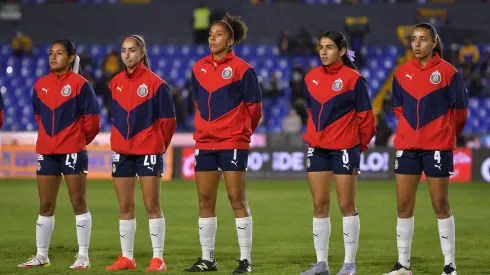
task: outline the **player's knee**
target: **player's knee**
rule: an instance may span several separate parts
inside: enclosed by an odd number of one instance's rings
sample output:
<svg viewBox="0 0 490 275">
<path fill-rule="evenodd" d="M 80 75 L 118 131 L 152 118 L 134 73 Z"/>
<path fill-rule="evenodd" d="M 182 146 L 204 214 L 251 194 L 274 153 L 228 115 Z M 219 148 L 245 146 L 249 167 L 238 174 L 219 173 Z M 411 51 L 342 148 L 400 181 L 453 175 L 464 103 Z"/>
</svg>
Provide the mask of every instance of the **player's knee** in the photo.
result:
<svg viewBox="0 0 490 275">
<path fill-rule="evenodd" d="M 52 202 L 41 202 L 40 205 L 40 215 L 43 216 L 53 216 L 56 204 Z"/>
<path fill-rule="evenodd" d="M 345 216 L 352 216 L 356 214 L 356 212 L 355 203 L 352 201 L 339 201 L 339 207 L 342 215 Z"/>
<path fill-rule="evenodd" d="M 402 218 L 408 218 L 413 216 L 413 204 L 407 201 L 398 201 L 397 207 L 398 211 L 398 216 Z"/>
<path fill-rule="evenodd" d="M 162 213 L 161 208 L 158 202 L 154 202 L 150 203 L 145 203 L 145 207 L 147 212 L 147 214 L 149 217 L 150 218 L 157 218 L 161 217 Z"/>
<path fill-rule="evenodd" d="M 329 212 L 329 202 L 326 200 L 315 200 L 314 203 L 314 213 L 315 217 L 324 216 L 328 216 Z"/>
<path fill-rule="evenodd" d="M 199 205 L 200 209 L 210 209 L 214 208 L 216 202 L 213 198 L 213 197 L 202 194 L 200 194 L 198 195 L 199 201 Z"/>
<path fill-rule="evenodd" d="M 123 217 L 128 217 L 130 218 L 134 216 L 135 207 L 134 204 L 130 203 L 128 203 L 122 202 L 124 203 L 120 203 L 120 216 Z"/>
<path fill-rule="evenodd" d="M 231 198 L 230 196 L 230 202 L 233 210 L 235 211 L 244 209 L 248 208 L 247 201 L 243 198 Z"/>
<path fill-rule="evenodd" d="M 433 209 L 436 215 L 441 216 L 449 216 L 450 214 L 450 209 L 448 201 L 445 199 L 441 199 L 443 200 L 434 200 L 432 203 Z"/>
<path fill-rule="evenodd" d="M 72 199 L 72 206 L 75 213 L 75 215 L 79 215 L 83 214 L 87 212 L 87 208 L 85 199 L 83 196 L 79 196 L 79 197 Z"/>
</svg>

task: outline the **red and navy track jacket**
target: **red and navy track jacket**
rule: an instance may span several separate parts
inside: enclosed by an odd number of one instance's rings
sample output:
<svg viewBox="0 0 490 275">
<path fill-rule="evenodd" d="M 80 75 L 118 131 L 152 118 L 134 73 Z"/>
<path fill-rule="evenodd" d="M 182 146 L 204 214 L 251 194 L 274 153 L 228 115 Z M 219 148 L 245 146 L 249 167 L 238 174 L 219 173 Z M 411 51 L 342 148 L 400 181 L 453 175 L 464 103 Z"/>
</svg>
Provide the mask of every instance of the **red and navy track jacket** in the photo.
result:
<svg viewBox="0 0 490 275">
<path fill-rule="evenodd" d="M 0 93 L 0 128 L 1 128 L 4 122 L 4 104 L 1 92 Z"/>
<path fill-rule="evenodd" d="M 195 116 L 195 129 L 194 138 L 196 142 L 196 149 L 210 150 L 219 149 L 249 149 L 252 134 L 257 127 L 262 114 L 262 94 L 254 68 L 238 57 L 231 51 L 219 61 L 213 60 L 212 54 L 197 61 L 192 70 L 192 89 L 193 99 L 197 108 Z"/>
<path fill-rule="evenodd" d="M 375 119 L 365 79 L 356 71 L 347 66 L 343 65 L 342 60 L 326 68 L 320 66 L 310 71 L 305 77 L 304 87 L 308 114 L 309 118 L 304 139 L 311 147 L 327 149 L 348 149 L 359 145 L 362 151 L 368 150 L 367 146 L 375 134 Z"/>
<path fill-rule="evenodd" d="M 116 75 L 111 81 L 109 85 L 112 95 L 110 110 L 111 116 L 113 123 L 111 134 L 111 147 L 114 152 L 127 155 L 138 155 L 161 154 L 166 152 L 170 144 L 172 138 L 176 130 L 176 124 L 175 109 L 169 86 L 158 76 L 147 68 L 142 61 L 130 75 L 126 70 Z"/>
<path fill-rule="evenodd" d="M 91 84 L 81 76 L 71 71 L 71 68 L 68 72 L 61 75 L 57 75 L 52 72 L 38 79 L 34 85 L 32 100 L 33 107 L 36 120 L 39 126 L 37 143 L 36 144 L 36 152 L 43 155 L 76 153 L 82 151 L 86 146 L 92 142 L 100 130 L 100 111 L 98 102 Z"/>
<path fill-rule="evenodd" d="M 467 112 L 468 100 L 467 91 L 462 77 L 453 66 L 440 58 L 437 52 L 434 57 L 423 67 L 418 59 L 414 58 L 399 67 L 395 73 L 392 87 L 394 111 L 398 119 L 398 124 L 394 141 L 396 150 L 453 150 L 456 145 L 456 137 L 462 132 L 467 120 Z"/>
</svg>

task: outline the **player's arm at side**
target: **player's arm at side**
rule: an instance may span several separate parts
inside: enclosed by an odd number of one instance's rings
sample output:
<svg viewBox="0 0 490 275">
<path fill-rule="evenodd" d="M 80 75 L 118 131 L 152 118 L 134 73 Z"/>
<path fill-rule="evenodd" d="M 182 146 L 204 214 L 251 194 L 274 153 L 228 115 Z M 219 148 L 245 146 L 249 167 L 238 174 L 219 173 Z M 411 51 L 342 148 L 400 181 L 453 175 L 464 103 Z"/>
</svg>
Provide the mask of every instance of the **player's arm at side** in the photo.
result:
<svg viewBox="0 0 490 275">
<path fill-rule="evenodd" d="M 195 105 L 196 109 L 198 109 L 199 91 L 199 84 L 196 78 L 195 77 L 193 70 L 191 73 L 191 91 L 192 99 Z"/>
<path fill-rule="evenodd" d="M 3 99 L 1 93 L 0 94 L 0 129 L 3 125 L 4 121 L 4 104 Z"/>
<path fill-rule="evenodd" d="M 393 76 L 392 87 L 392 103 L 394 112 L 398 120 L 400 117 L 403 113 L 403 106 L 402 89 L 397 79 L 396 74 Z"/>
<path fill-rule="evenodd" d="M 368 149 L 368 145 L 371 140 L 374 136 L 376 132 L 375 116 L 373 111 L 371 102 L 368 91 L 367 84 L 364 78 L 360 77 L 357 81 L 354 89 L 356 98 L 356 110 L 359 123 L 360 145 L 361 151 L 364 151 Z"/>
<path fill-rule="evenodd" d="M 260 87 L 255 69 L 251 68 L 245 72 L 242 81 L 245 93 L 245 100 L 244 100 L 246 108 L 251 118 L 252 126 L 252 133 L 256 130 L 262 115 L 262 92 Z"/>
<path fill-rule="evenodd" d="M 467 90 L 465 86 L 464 81 L 461 75 L 457 72 L 455 72 L 452 77 L 449 87 L 450 93 L 450 106 L 453 111 L 456 131 L 456 136 L 459 136 L 466 124 L 468 116 L 468 97 Z"/>
<path fill-rule="evenodd" d="M 307 80 L 304 80 L 303 85 L 303 93 L 305 101 L 307 112 L 308 118 L 312 117 L 311 116 L 311 108 L 310 93 L 307 86 L 306 81 Z"/>
<path fill-rule="evenodd" d="M 158 89 L 155 94 L 157 106 L 156 110 L 157 112 L 157 119 L 164 138 L 165 149 L 167 149 L 169 146 L 177 127 L 176 122 L 175 108 L 172 96 L 169 87 L 166 83 L 162 83 Z"/>
<path fill-rule="evenodd" d="M 89 82 L 85 82 L 82 87 L 80 91 L 78 103 L 80 108 L 82 112 L 83 124 L 83 128 L 85 133 L 86 141 L 87 145 L 91 143 L 100 131 L 100 109 L 99 104 L 94 91 L 92 87 Z"/>
</svg>

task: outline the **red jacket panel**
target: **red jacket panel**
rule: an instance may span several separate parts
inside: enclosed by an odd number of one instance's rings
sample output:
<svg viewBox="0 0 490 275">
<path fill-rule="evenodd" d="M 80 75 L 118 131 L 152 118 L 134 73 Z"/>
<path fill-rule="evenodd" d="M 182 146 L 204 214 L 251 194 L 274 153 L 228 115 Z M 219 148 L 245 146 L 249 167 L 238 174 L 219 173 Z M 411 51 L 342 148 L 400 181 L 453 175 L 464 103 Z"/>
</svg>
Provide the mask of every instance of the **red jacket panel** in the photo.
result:
<svg viewBox="0 0 490 275">
<path fill-rule="evenodd" d="M 375 121 L 366 83 L 363 77 L 356 71 L 345 65 L 340 61 L 325 69 L 322 65 L 313 69 L 305 76 L 305 80 L 304 86 L 308 115 L 309 116 L 304 140 L 312 147 L 327 149 L 348 149 L 360 144 L 362 151 L 367 150 L 367 146 L 375 134 Z"/>
<path fill-rule="evenodd" d="M 61 75 L 56 75 L 52 72 L 49 74 L 40 78 L 34 85 L 33 98 L 33 107 L 36 120 L 39 126 L 37 143 L 36 144 L 36 152 L 43 155 L 56 154 L 64 154 L 81 152 L 88 143 L 89 145 L 100 131 L 100 110 L 98 102 L 92 87 L 86 79 L 70 70 L 66 73 Z"/>
<path fill-rule="evenodd" d="M 196 130 L 194 134 L 197 149 L 209 150 L 216 149 L 249 149 L 252 134 L 257 127 L 262 113 L 262 94 L 254 68 L 244 61 L 234 55 L 233 51 L 231 51 L 219 61 L 213 60 L 212 55 L 207 56 L 196 62 L 192 71 L 192 84 L 193 98 L 196 105 L 195 124 Z"/>
<path fill-rule="evenodd" d="M 169 86 L 158 76 L 152 72 L 142 63 L 130 74 L 124 71 L 116 75 L 111 81 L 109 85 L 112 94 L 111 101 L 111 116 L 113 123 L 111 134 L 111 147 L 114 152 L 127 155 L 138 155 L 161 154 L 166 152 L 176 129 L 175 109 Z"/>
<path fill-rule="evenodd" d="M 467 120 L 467 114 L 468 98 L 463 79 L 454 67 L 436 55 L 423 67 L 416 57 L 400 66 L 395 73 L 393 80 L 393 107 L 398 120 L 398 124 L 394 142 L 396 150 L 453 150 L 456 145 L 456 137 L 462 132 Z"/>
</svg>

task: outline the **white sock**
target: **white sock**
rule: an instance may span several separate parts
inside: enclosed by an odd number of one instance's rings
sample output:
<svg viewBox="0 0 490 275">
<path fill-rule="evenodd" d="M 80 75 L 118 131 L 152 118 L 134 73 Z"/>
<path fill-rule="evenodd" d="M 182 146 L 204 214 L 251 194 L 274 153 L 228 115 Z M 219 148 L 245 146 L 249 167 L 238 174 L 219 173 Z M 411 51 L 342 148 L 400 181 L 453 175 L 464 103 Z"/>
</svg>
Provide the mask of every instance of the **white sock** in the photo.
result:
<svg viewBox="0 0 490 275">
<path fill-rule="evenodd" d="M 324 262 L 328 265 L 328 258 L 329 240 L 331 231 L 331 227 L 330 218 L 329 217 L 325 218 L 313 218 L 313 233 L 314 245 L 316 252 L 317 258 L 317 262 Z"/>
<path fill-rule="evenodd" d="M 55 221 L 54 216 L 42 216 L 40 215 L 36 222 L 36 237 L 37 255 L 47 257 L 49 248 L 50 240 L 52 233 L 54 229 L 54 223 Z"/>
<path fill-rule="evenodd" d="M 359 215 L 354 215 L 356 216 L 343 217 L 343 232 L 344 238 L 345 256 L 344 263 L 355 263 L 355 259 L 356 257 L 359 239 L 360 227 L 360 222 Z"/>
<path fill-rule="evenodd" d="M 202 259 L 212 262 L 214 261 L 214 255 L 215 239 L 217 228 L 217 217 L 203 218 L 200 217 L 198 223 L 199 229 L 200 241 L 202 248 Z"/>
<path fill-rule="evenodd" d="M 162 218 L 152 219 L 149 220 L 149 230 L 152 243 L 153 251 L 153 258 L 158 258 L 163 259 L 164 244 L 165 238 L 165 220 L 163 216 Z"/>
<path fill-rule="evenodd" d="M 397 220 L 397 225 L 396 229 L 397 233 L 397 242 L 398 252 L 399 256 L 398 261 L 402 266 L 409 268 L 410 266 L 410 259 L 411 247 L 414 229 L 414 217 L 405 219 L 399 218 Z"/>
<path fill-rule="evenodd" d="M 438 226 L 439 232 L 442 251 L 443 252 L 445 265 L 452 263 L 455 265 L 455 226 L 454 215 L 446 219 L 438 219 Z"/>
<path fill-rule="evenodd" d="M 240 248 L 240 260 L 247 259 L 251 264 L 251 257 L 252 239 L 253 225 L 252 216 L 242 218 L 236 218 L 236 225 L 237 229 L 238 241 Z"/>
<path fill-rule="evenodd" d="M 123 257 L 126 257 L 130 259 L 133 259 L 134 244 L 134 238 L 136 230 L 136 219 L 131 219 L 133 220 L 120 220 L 120 228 L 119 226 L 122 252 Z"/>
<path fill-rule="evenodd" d="M 92 221 L 90 212 L 80 215 L 76 215 L 76 222 L 77 236 L 79 248 L 79 255 L 87 256 L 88 258 L 88 252 L 90 241 L 92 225 Z"/>
</svg>

